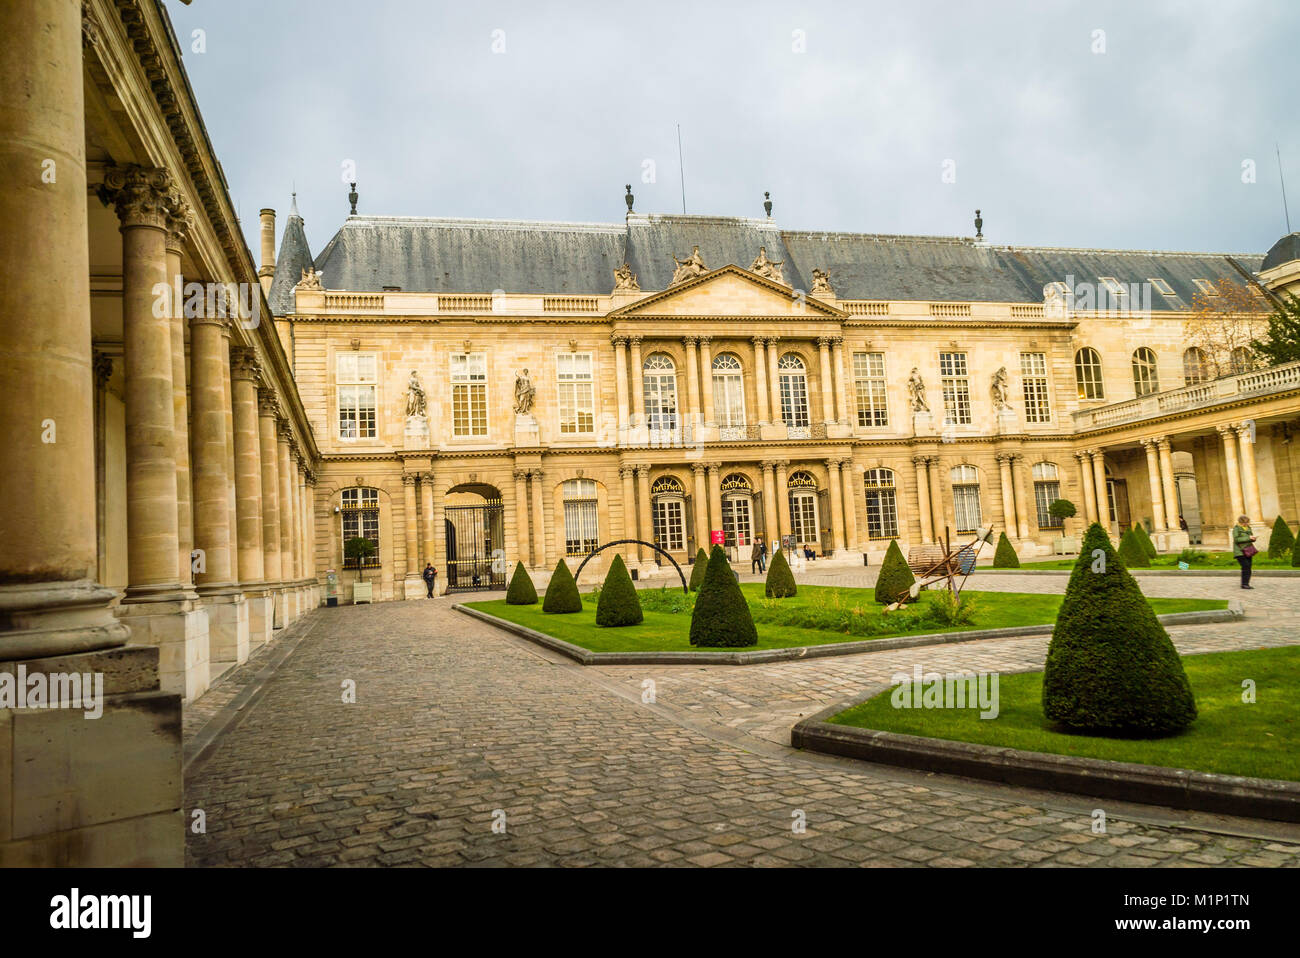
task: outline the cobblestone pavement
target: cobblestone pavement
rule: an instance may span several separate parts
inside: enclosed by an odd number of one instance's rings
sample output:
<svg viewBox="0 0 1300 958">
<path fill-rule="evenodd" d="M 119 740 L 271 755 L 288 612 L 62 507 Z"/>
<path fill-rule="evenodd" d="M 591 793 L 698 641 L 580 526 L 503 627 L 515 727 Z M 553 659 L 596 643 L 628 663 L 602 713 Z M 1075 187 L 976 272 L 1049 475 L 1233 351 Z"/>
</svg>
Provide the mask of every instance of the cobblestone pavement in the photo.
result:
<svg viewBox="0 0 1300 958">
<path fill-rule="evenodd" d="M 1019 638 L 749 667 L 582 667 L 455 612 L 445 599 L 317 610 L 187 709 L 186 746 L 210 744 L 187 768 L 187 807 L 205 811 L 207 832 L 187 838 L 191 865 L 933 865 L 1294 866 L 1300 864 L 1300 828 L 1143 807 L 963 780 L 796 752 L 788 747 L 789 727 L 801 716 L 853 695 L 918 661 L 927 669 L 1027 668 L 1041 664 L 1047 640 Z M 1247 596 L 1247 624 L 1179 628 L 1174 637 L 1184 652 L 1300 643 L 1300 580 L 1257 580 L 1256 591 L 1243 593 L 1228 579 L 1145 579 L 1149 595 Z M 1064 578 L 989 576 L 977 587 L 1007 591 L 1061 591 Z M 1107 834 L 1093 834 L 1091 812 L 1100 805 L 1108 814 Z M 815 578 L 866 585 L 861 571 Z M 646 677 L 656 682 L 656 703 L 640 701 Z M 355 682 L 356 704 L 342 703 L 344 682 Z"/>
</svg>

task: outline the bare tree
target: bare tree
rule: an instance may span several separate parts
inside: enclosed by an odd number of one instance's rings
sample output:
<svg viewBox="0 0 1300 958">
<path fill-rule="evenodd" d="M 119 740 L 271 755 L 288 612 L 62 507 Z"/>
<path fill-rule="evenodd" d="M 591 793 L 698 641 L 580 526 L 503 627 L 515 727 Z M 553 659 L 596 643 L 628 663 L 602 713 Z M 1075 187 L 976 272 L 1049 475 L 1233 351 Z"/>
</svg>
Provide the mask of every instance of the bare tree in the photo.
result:
<svg viewBox="0 0 1300 958">
<path fill-rule="evenodd" d="M 1267 330 L 1268 305 L 1248 287 L 1225 278 L 1214 283 L 1210 290 L 1198 292 L 1193 298 L 1191 315 L 1185 325 L 1185 339 L 1189 347 L 1198 349 L 1203 378 L 1216 379 L 1257 368 L 1258 360 L 1252 344 Z M 1187 372 L 1190 376 L 1195 362 L 1187 362 Z"/>
</svg>

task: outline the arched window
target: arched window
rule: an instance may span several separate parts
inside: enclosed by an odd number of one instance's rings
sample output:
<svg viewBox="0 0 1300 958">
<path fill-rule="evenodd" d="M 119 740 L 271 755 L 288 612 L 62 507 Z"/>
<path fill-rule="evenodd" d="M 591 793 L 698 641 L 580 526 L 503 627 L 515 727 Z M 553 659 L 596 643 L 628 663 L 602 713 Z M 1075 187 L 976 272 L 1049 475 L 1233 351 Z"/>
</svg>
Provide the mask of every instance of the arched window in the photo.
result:
<svg viewBox="0 0 1300 958">
<path fill-rule="evenodd" d="M 866 504 L 867 532 L 869 539 L 897 538 L 898 534 L 895 476 L 892 470 L 885 468 L 877 468 L 864 471 L 864 481 Z"/>
<path fill-rule="evenodd" d="M 1075 353 L 1075 373 L 1079 399 L 1104 399 L 1104 392 L 1101 362 L 1098 354 L 1092 347 L 1082 347 Z"/>
<path fill-rule="evenodd" d="M 675 365 L 670 357 L 660 352 L 647 357 L 643 365 L 643 382 L 644 404 L 648 427 L 653 432 L 672 432 L 678 428 L 678 419 L 676 393 Z"/>
<path fill-rule="evenodd" d="M 1140 397 L 1159 391 L 1156 357 L 1152 350 L 1146 347 L 1139 347 L 1132 355 L 1132 371 L 1136 395 Z"/>
<path fill-rule="evenodd" d="M 1255 358 L 1252 350 L 1244 346 L 1238 346 L 1231 350 L 1230 358 L 1232 374 L 1235 375 L 1251 371 L 1255 366 Z"/>
<path fill-rule="evenodd" d="M 1208 365 L 1206 355 L 1203 350 L 1194 346 L 1184 350 L 1183 357 L 1184 381 L 1186 387 L 1206 381 L 1209 377 L 1207 371 Z"/>
<path fill-rule="evenodd" d="M 681 482 L 673 476 L 662 476 L 651 485 L 652 515 L 652 525 L 655 544 L 668 551 L 681 551 L 685 549 L 685 492 Z"/>
<path fill-rule="evenodd" d="M 748 477 L 741 473 L 733 473 L 724 477 L 721 484 L 722 525 L 726 546 L 747 546 L 752 544 L 753 526 L 753 487 Z"/>
<path fill-rule="evenodd" d="M 1059 528 L 1063 527 L 1063 520 L 1052 516 L 1049 511 L 1050 505 L 1060 497 L 1060 486 L 1058 468 L 1053 462 L 1040 462 L 1032 466 L 1037 522 L 1040 529 Z"/>
<path fill-rule="evenodd" d="M 721 353 L 712 360 L 712 382 L 715 418 L 722 432 L 721 439 L 744 438 L 744 428 L 746 424 L 744 390 L 741 361 L 734 354 Z M 739 430 L 739 435 L 735 434 L 732 430 Z"/>
<path fill-rule="evenodd" d="M 807 389 L 806 367 L 803 361 L 797 354 L 788 353 L 780 358 L 778 365 L 779 389 L 781 400 L 781 413 L 783 422 L 791 429 L 809 429 L 810 423 Z"/>
<path fill-rule="evenodd" d="M 595 549 L 599 543 L 598 532 L 598 505 L 596 483 L 586 479 L 569 479 L 562 484 L 566 556 L 585 556 Z"/>
<path fill-rule="evenodd" d="M 818 497 L 816 480 L 810 473 L 800 470 L 789 474 L 787 481 L 791 533 L 796 545 L 812 544 L 817 546 L 820 542 L 818 527 Z"/>
<path fill-rule="evenodd" d="M 956 530 L 959 534 L 973 532 L 980 528 L 981 520 L 980 488 L 978 471 L 975 466 L 963 464 L 954 467 L 951 472 Z"/>
<path fill-rule="evenodd" d="M 364 538 L 370 540 L 375 547 L 374 553 L 364 560 L 363 568 L 380 567 L 379 548 L 379 504 L 378 489 L 363 487 L 343 489 L 340 494 L 341 548 L 345 548 L 348 541 L 354 538 Z M 347 558 L 345 551 L 343 557 L 343 568 L 357 568 L 356 560 Z"/>
</svg>

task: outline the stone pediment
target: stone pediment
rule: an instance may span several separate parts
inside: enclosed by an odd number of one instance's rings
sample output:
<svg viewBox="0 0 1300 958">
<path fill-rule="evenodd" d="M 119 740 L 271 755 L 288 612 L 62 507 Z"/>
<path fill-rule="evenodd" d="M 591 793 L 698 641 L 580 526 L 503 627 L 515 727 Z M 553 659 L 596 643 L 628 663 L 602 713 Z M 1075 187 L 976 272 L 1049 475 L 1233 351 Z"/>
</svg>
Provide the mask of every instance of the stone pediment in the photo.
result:
<svg viewBox="0 0 1300 958">
<path fill-rule="evenodd" d="M 702 316 L 805 318 L 843 318 L 846 313 L 804 292 L 800 294 L 786 286 L 734 265 L 728 265 L 638 300 L 611 312 L 609 318 L 632 318 Z"/>
</svg>

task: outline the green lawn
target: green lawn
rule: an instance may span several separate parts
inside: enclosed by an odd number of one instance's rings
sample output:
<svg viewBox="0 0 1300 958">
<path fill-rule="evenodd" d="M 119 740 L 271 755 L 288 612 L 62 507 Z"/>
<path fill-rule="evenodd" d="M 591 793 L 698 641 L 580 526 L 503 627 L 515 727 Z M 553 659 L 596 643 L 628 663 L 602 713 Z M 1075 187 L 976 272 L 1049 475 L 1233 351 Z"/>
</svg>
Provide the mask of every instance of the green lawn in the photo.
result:
<svg viewBox="0 0 1300 958">
<path fill-rule="evenodd" d="M 1197 701 L 1198 717 L 1190 729 L 1178 735 L 1158 740 L 1117 739 L 1066 734 L 1055 730 L 1043 717 L 1041 704 L 1042 672 L 1005 675 L 999 678 L 999 713 L 996 719 L 981 720 L 976 709 L 904 709 L 891 706 L 892 689 L 830 719 L 835 724 L 1033 751 L 1273 779 L 1300 780 L 1300 713 L 1294 704 L 1300 696 L 1300 646 L 1186 656 L 1182 659 Z M 1251 705 L 1242 701 L 1244 679 L 1254 680 L 1256 701 Z"/>
<path fill-rule="evenodd" d="M 964 595 L 975 595 L 976 611 L 971 624 L 945 627 L 925 617 L 931 594 L 924 593 L 916 608 L 885 614 L 875 602 L 872 590 L 819 586 L 800 586 L 798 596 L 780 600 L 765 600 L 762 583 L 745 583 L 740 585 L 756 621 L 759 642 L 748 649 L 774 649 L 847 642 L 901 635 L 1053 623 L 1063 596 L 1057 595 L 965 591 Z M 689 644 L 690 612 L 695 596 L 685 597 L 679 589 L 640 590 L 639 594 L 646 617 L 641 625 L 617 628 L 597 628 L 593 595 L 585 595 L 581 613 L 546 615 L 540 605 L 512 606 L 501 600 L 470 602 L 468 606 L 596 652 L 629 651 L 700 651 Z M 1149 600 L 1157 614 L 1227 608 L 1224 600 L 1158 598 Z"/>
<path fill-rule="evenodd" d="M 1189 564 L 1191 569 L 1225 569 L 1238 570 L 1239 566 L 1231 552 L 1201 552 L 1202 560 Z M 1078 556 L 1070 558 L 1021 562 L 1021 568 L 1030 569 L 1073 569 Z M 1292 568 L 1289 554 L 1272 560 L 1264 552 L 1254 556 L 1253 569 L 1288 569 Z M 1162 554 L 1151 560 L 1150 569 L 1176 569 L 1180 560 L 1177 554 Z M 1142 569 L 1133 569 L 1139 573 Z"/>
</svg>

